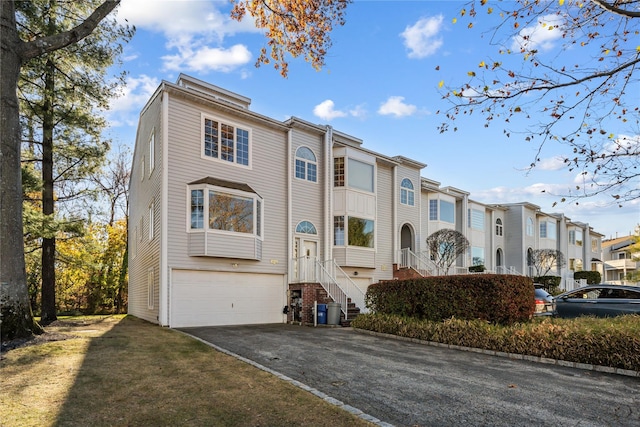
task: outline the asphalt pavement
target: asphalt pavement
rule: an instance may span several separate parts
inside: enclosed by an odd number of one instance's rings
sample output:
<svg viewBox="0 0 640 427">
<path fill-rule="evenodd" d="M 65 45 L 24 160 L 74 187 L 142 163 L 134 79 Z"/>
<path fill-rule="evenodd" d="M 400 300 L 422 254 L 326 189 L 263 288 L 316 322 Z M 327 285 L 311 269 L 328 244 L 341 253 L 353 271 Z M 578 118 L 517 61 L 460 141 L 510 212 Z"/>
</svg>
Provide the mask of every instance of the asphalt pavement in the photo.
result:
<svg viewBox="0 0 640 427">
<path fill-rule="evenodd" d="M 409 426 L 536 426 L 640 426 L 640 378 L 573 368 L 428 345 L 382 336 L 371 335 L 349 328 L 313 327 L 283 324 L 189 328 L 181 330 L 224 351 L 266 370 L 380 425 Z"/>
</svg>

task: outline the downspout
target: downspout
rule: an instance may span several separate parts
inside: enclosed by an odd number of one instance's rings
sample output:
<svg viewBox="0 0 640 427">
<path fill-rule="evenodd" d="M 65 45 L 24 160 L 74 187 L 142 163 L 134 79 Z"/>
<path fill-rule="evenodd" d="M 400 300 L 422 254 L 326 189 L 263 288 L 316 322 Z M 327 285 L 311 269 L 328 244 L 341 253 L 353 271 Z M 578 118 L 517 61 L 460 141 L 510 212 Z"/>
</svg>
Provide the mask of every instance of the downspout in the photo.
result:
<svg viewBox="0 0 640 427">
<path fill-rule="evenodd" d="M 287 152 L 286 157 L 287 189 L 287 262 L 286 283 L 289 284 L 293 266 L 293 256 L 292 247 L 294 243 L 293 241 L 292 222 L 292 207 L 293 203 L 292 198 L 292 160 L 291 156 L 293 141 L 293 129 L 291 128 L 292 124 L 290 122 L 290 126 L 287 132 Z"/>
<path fill-rule="evenodd" d="M 396 196 L 397 196 L 397 179 L 398 169 L 397 165 L 393 165 L 391 197 L 392 197 L 392 228 L 393 232 L 392 243 L 392 259 L 394 264 L 398 264 L 397 256 L 399 244 L 398 243 L 398 235 L 400 231 L 397 227 L 398 226 L 397 219 L 397 206 L 398 204 Z"/>
<path fill-rule="evenodd" d="M 332 152 L 333 130 L 331 126 L 327 125 L 325 135 L 325 185 L 325 195 L 326 205 L 324 235 L 324 256 L 325 260 L 332 260 L 333 258 L 332 248 L 333 210 L 333 157 Z"/>
<path fill-rule="evenodd" d="M 163 92 L 162 98 L 161 127 L 162 139 L 161 137 L 162 166 L 161 204 L 160 209 L 161 220 L 160 247 L 160 270 L 159 301 L 161 301 L 159 311 L 160 325 L 170 326 L 169 310 L 170 298 L 170 289 L 168 261 L 168 175 L 168 110 L 169 96 L 167 92 Z"/>
</svg>

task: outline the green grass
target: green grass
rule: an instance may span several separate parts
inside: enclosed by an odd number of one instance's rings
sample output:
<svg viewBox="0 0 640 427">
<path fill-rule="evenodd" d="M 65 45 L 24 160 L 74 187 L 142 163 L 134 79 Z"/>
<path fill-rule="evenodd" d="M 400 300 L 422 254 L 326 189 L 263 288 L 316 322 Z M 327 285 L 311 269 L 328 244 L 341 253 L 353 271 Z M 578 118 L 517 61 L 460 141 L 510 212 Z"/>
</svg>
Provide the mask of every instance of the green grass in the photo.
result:
<svg viewBox="0 0 640 427">
<path fill-rule="evenodd" d="M 510 353 L 529 355 L 573 362 L 605 366 L 636 371 L 640 371 L 640 316 L 633 315 L 605 318 L 582 317 L 577 319 L 535 318 L 529 322 L 505 326 L 491 324 L 485 321 L 449 319 L 442 322 L 437 322 L 384 314 L 368 314 L 358 316 L 352 323 L 352 327 L 423 340 Z"/>
<path fill-rule="evenodd" d="M 364 426 L 370 424 L 284 381 L 213 349 L 176 331 L 162 328 L 132 317 L 118 316 L 86 316 L 61 319 L 46 328 L 48 337 L 67 338 L 59 341 L 44 341 L 38 337 L 36 344 L 24 346 L 4 353 L 0 362 L 0 426 L 198 426 Z"/>
</svg>

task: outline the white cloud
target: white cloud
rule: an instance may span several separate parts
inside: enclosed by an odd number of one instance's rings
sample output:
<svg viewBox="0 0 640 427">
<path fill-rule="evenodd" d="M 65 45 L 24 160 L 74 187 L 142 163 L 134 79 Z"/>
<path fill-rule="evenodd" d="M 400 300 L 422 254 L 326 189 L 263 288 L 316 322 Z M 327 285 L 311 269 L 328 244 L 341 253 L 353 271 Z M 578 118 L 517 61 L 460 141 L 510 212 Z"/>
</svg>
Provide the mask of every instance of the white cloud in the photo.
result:
<svg viewBox="0 0 640 427">
<path fill-rule="evenodd" d="M 557 156 L 555 157 L 547 158 L 542 160 L 536 164 L 535 169 L 539 170 L 552 171 L 562 170 L 567 166 L 565 162 L 563 157 Z"/>
<path fill-rule="evenodd" d="M 540 17 L 536 24 L 524 28 L 519 32 L 517 36 L 513 37 L 511 49 L 518 51 L 522 49 L 529 50 L 538 50 L 543 51 L 553 49 L 557 40 L 562 38 L 562 28 L 563 21 L 561 17 L 555 14 L 550 14 Z"/>
<path fill-rule="evenodd" d="M 382 104 L 378 110 L 378 114 L 383 115 L 392 115 L 396 117 L 400 117 L 413 115 L 417 111 L 417 107 L 414 105 L 404 103 L 404 97 L 398 96 L 391 96 Z"/>
<path fill-rule="evenodd" d="M 222 12 L 221 9 L 230 7 L 227 3 L 189 0 L 154 1 L 151 8 L 148 0 L 123 0 L 117 12 L 117 17 L 121 22 L 126 19 L 128 23 L 151 32 L 161 32 L 166 39 L 165 48 L 178 50 L 177 54 L 163 56 L 165 70 L 206 71 L 211 70 L 229 72 L 251 61 L 251 55 L 245 45 L 237 44 L 228 48 L 223 46 L 224 37 L 241 32 L 254 32 L 258 31 L 249 18 L 240 23 L 230 18 L 228 11 Z"/>
<path fill-rule="evenodd" d="M 313 111 L 314 115 L 324 120 L 330 121 L 335 118 L 348 116 L 346 112 L 334 109 L 335 105 L 332 100 L 326 100 L 315 106 Z"/>
<path fill-rule="evenodd" d="M 123 89 L 120 96 L 111 102 L 109 111 L 106 114 L 111 126 L 136 126 L 138 119 L 138 113 L 150 98 L 159 85 L 159 80 L 154 77 L 150 77 L 146 75 L 141 75 L 138 77 L 129 77 L 126 81 L 126 85 Z"/>
<path fill-rule="evenodd" d="M 444 19 L 442 14 L 434 17 L 422 18 L 413 25 L 406 27 L 404 31 L 400 34 L 404 39 L 404 45 L 409 49 L 408 58 L 423 58 L 433 54 L 443 45 L 443 40 L 439 36 Z"/>
<path fill-rule="evenodd" d="M 359 105 L 347 111 L 343 110 L 339 110 L 335 108 L 335 103 L 331 100 L 328 99 L 315 106 L 313 110 L 313 114 L 323 120 L 329 121 L 337 118 L 351 116 L 349 117 L 362 118 L 366 118 L 367 112 L 364 105 Z"/>
<path fill-rule="evenodd" d="M 178 54 L 174 55 L 166 55 L 162 57 L 165 63 L 164 67 L 169 70 L 180 71 L 188 70 L 201 72 L 210 70 L 228 72 L 248 63 L 251 59 L 251 54 L 245 45 L 237 44 L 228 49 L 220 48 L 212 48 L 205 46 L 201 46 L 196 49 L 188 48 L 180 48 Z"/>
</svg>

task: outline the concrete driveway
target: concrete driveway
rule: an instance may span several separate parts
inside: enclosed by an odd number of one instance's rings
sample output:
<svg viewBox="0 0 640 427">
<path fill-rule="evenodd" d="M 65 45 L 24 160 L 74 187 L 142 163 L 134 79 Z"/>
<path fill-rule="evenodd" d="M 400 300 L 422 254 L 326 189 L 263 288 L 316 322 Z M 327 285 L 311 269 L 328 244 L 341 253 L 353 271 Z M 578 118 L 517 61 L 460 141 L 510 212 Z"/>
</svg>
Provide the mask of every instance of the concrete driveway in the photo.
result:
<svg viewBox="0 0 640 427">
<path fill-rule="evenodd" d="M 382 425 L 411 426 L 640 426 L 640 378 L 591 371 L 432 346 L 386 337 L 370 335 L 348 328 L 311 327 L 279 324 L 264 325 L 191 328 L 182 331 L 287 377 L 293 382 L 322 396 L 326 395 L 363 413 L 363 417 Z"/>
</svg>

